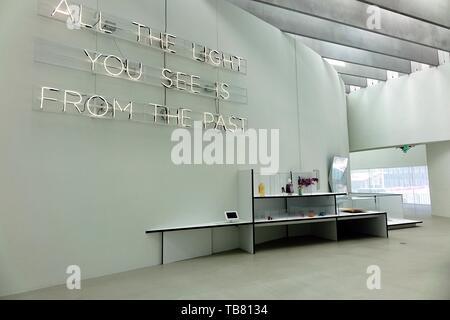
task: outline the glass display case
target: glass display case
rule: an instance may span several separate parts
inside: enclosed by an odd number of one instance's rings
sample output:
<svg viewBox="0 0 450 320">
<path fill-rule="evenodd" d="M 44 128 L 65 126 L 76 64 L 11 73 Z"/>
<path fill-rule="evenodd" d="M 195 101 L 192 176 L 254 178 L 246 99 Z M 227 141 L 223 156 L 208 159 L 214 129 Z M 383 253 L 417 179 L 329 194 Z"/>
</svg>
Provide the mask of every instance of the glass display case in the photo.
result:
<svg viewBox="0 0 450 320">
<path fill-rule="evenodd" d="M 298 219 L 304 219 L 323 218 L 337 215 L 337 213 L 334 194 L 322 194 L 314 196 L 297 196 L 261 197 L 255 198 L 254 205 L 255 222 L 262 221 L 268 221 Z"/>
<path fill-rule="evenodd" d="M 401 194 L 373 193 L 353 193 L 337 197 L 337 205 L 339 210 L 346 208 L 361 209 L 373 211 L 386 211 L 389 218 L 404 219 L 403 210 L 403 202 Z"/>
<path fill-rule="evenodd" d="M 286 186 L 288 182 L 292 177 L 291 172 L 281 172 L 277 174 L 273 175 L 263 175 L 259 173 L 255 172 L 254 175 L 254 184 L 253 188 L 254 192 L 254 196 L 258 196 L 261 197 L 266 196 L 281 195 L 286 193 Z"/>
<path fill-rule="evenodd" d="M 297 171 L 283 172 L 273 175 L 262 175 L 256 171 L 254 174 L 253 188 L 255 196 L 261 197 L 268 196 L 295 195 L 299 195 L 299 178 L 310 179 L 318 179 L 315 183 L 310 186 L 303 188 L 302 194 L 312 194 L 318 192 L 320 188 L 319 171 L 317 170 L 310 172 L 299 172 Z"/>
<path fill-rule="evenodd" d="M 399 228 L 412 227 L 423 222 L 422 221 L 405 218 L 403 204 L 403 198 L 402 194 L 382 193 L 352 193 L 347 195 L 337 196 L 337 202 L 338 212 L 347 210 L 366 211 L 383 211 L 387 213 L 388 220 L 387 223 L 390 228 Z"/>
<path fill-rule="evenodd" d="M 240 203 L 246 203 L 245 190 L 249 185 L 251 190 L 250 205 L 252 209 L 252 223 L 254 230 L 254 246 L 270 241 L 283 238 L 302 237 L 316 237 L 335 241 L 351 234 L 368 234 L 374 236 L 387 237 L 387 217 L 386 212 L 367 210 L 356 212 L 351 211 L 343 212 L 338 208 L 354 207 L 354 203 L 345 203 L 356 199 L 342 197 L 348 193 L 336 192 L 316 192 L 320 188 L 317 184 L 299 195 L 298 190 L 298 177 L 311 180 L 319 176 L 318 172 L 286 172 L 268 176 L 262 175 L 252 170 L 250 175 L 245 175 L 248 179 L 243 179 L 241 184 L 242 188 L 239 194 L 244 196 Z"/>
</svg>

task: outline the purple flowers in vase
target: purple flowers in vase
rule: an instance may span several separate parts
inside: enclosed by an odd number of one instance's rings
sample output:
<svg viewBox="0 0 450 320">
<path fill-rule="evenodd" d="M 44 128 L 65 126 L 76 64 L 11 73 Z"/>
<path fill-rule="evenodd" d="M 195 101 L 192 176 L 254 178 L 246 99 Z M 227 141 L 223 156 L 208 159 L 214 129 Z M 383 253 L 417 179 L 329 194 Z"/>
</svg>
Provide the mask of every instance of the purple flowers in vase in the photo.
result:
<svg viewBox="0 0 450 320">
<path fill-rule="evenodd" d="M 298 189 L 299 195 L 302 195 L 303 193 L 303 188 L 305 188 L 313 185 L 319 181 L 318 178 L 306 178 L 298 177 Z"/>
</svg>

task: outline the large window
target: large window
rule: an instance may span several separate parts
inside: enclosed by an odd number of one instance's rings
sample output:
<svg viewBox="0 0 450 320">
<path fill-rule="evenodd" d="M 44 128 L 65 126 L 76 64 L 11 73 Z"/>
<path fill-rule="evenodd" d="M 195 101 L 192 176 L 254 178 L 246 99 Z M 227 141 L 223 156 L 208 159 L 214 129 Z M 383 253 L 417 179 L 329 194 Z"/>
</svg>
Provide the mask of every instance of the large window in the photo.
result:
<svg viewBox="0 0 450 320">
<path fill-rule="evenodd" d="M 351 174 L 352 186 L 352 192 L 359 193 L 371 192 L 382 193 L 399 193 L 403 195 L 403 199 L 405 203 L 430 205 L 430 199 L 427 166 L 418 166 L 416 167 L 388 168 L 376 169 L 352 170 Z"/>
</svg>

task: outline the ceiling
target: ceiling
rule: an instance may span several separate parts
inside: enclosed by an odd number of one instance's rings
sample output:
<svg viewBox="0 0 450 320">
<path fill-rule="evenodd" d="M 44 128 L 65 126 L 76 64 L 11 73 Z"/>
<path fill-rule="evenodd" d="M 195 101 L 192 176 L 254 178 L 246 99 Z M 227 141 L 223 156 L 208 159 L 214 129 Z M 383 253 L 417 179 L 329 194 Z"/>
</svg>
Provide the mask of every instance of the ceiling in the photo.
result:
<svg viewBox="0 0 450 320">
<path fill-rule="evenodd" d="M 445 63 L 450 62 L 450 1 L 446 0 L 322 0 L 227 0 L 283 31 L 292 35 L 314 50 L 329 61 L 340 75 L 346 86 L 347 93 L 383 81 Z"/>
</svg>

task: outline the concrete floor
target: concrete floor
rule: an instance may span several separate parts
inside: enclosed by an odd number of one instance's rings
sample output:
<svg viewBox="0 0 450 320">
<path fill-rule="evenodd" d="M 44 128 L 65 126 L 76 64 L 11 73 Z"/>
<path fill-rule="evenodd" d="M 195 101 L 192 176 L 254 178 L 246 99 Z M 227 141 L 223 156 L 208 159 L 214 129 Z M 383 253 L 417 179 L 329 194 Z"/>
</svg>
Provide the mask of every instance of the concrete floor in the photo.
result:
<svg viewBox="0 0 450 320">
<path fill-rule="evenodd" d="M 81 290 L 68 291 L 64 285 L 8 297 L 12 299 L 450 299 L 450 219 L 434 217 L 424 221 L 424 224 L 416 228 L 391 231 L 389 239 L 371 238 L 347 240 L 340 242 L 320 242 L 307 243 L 299 241 L 280 244 L 274 243 L 259 249 L 257 254 L 253 255 L 238 251 L 127 272 L 83 281 Z M 378 265 L 381 269 L 381 290 L 368 290 L 366 286 L 367 275 L 366 270 L 369 265 Z"/>
</svg>

